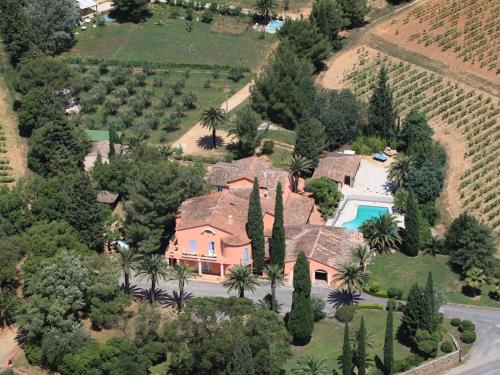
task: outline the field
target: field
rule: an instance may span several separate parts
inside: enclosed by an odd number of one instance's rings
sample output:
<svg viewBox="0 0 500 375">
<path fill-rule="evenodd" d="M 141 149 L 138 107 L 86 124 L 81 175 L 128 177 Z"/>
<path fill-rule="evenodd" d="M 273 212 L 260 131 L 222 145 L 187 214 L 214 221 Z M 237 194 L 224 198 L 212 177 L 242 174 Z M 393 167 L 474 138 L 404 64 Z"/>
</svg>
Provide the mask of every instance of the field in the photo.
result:
<svg viewBox="0 0 500 375">
<path fill-rule="evenodd" d="M 169 63 L 198 64 L 210 64 L 240 66 L 255 68 L 261 65 L 264 57 L 269 53 L 271 46 L 276 40 L 275 36 L 268 34 L 261 40 L 262 34 L 254 31 L 250 27 L 250 19 L 246 17 L 215 16 L 214 21 L 210 24 L 203 23 L 195 20 L 201 17 L 201 13 L 195 11 L 193 23 L 180 18 L 185 16 L 185 9 L 178 7 L 168 7 L 152 6 L 153 14 L 146 22 L 138 24 L 112 22 L 100 27 L 93 28 L 89 26 L 87 30 L 78 30 L 79 34 L 76 45 L 69 53 L 75 56 L 88 57 L 94 57 L 124 61 L 136 60 Z M 177 13 L 175 20 L 171 17 Z"/>
<path fill-rule="evenodd" d="M 375 282 L 380 283 L 381 288 L 385 290 L 390 287 L 396 287 L 401 289 L 406 294 L 415 282 L 424 285 L 429 271 L 432 272 L 434 284 L 437 288 L 445 292 L 449 302 L 454 303 L 481 305 L 496 307 L 500 307 L 499 303 L 488 297 L 488 288 L 484 287 L 480 297 L 470 298 L 462 293 L 462 283 L 457 274 L 453 273 L 447 263 L 449 257 L 441 255 L 434 257 L 427 255 L 420 255 L 416 257 L 410 257 L 398 252 L 397 253 L 384 255 L 377 255 L 371 263 L 368 268 L 370 275 L 370 283 Z"/>
<path fill-rule="evenodd" d="M 403 47 L 444 62 L 456 68 L 470 71 L 487 79 L 496 80 L 500 71 L 500 66 L 498 62 L 498 47 L 500 39 L 500 30 L 498 26 L 500 19 L 500 3 L 495 0 L 463 0 L 459 1 L 443 0 L 429 0 L 411 8 L 379 26 L 378 31 L 381 36 L 392 41 L 396 41 Z"/>
<path fill-rule="evenodd" d="M 86 87 L 80 95 L 81 115 L 74 116 L 74 120 L 88 129 L 107 130 L 112 123 L 116 131 L 123 131 L 126 139 L 146 140 L 151 143 L 170 142 L 177 139 L 200 119 L 202 111 L 213 103 L 218 105 L 248 82 L 250 76 L 244 75 L 238 82 L 228 79 L 228 73 L 205 70 L 176 69 L 170 71 L 166 69 L 150 69 L 145 73 L 138 69 L 133 69 L 117 66 L 111 66 L 105 71 L 94 65 L 74 64 L 83 75 Z"/>
<path fill-rule="evenodd" d="M 349 87 L 360 97 L 367 100 L 374 86 L 381 66 L 386 66 L 398 111 L 402 118 L 411 108 L 416 107 L 425 113 L 435 131 L 435 136 L 447 149 L 449 157 L 448 180 L 446 186 L 447 206 L 456 208 L 451 216 L 456 216 L 460 211 L 467 210 L 489 225 L 498 233 L 500 229 L 500 183 L 497 177 L 500 173 L 500 166 L 498 159 L 500 152 L 500 123 L 500 105 L 497 98 L 480 91 L 472 89 L 435 73 L 420 68 L 414 65 L 379 53 L 369 48 L 361 47 L 351 52 L 357 56 L 354 68 L 338 73 L 339 87 Z M 451 134 L 457 133 L 462 140 L 455 140 L 449 147 L 461 147 L 460 151 L 451 153 L 447 146 Z"/>
</svg>

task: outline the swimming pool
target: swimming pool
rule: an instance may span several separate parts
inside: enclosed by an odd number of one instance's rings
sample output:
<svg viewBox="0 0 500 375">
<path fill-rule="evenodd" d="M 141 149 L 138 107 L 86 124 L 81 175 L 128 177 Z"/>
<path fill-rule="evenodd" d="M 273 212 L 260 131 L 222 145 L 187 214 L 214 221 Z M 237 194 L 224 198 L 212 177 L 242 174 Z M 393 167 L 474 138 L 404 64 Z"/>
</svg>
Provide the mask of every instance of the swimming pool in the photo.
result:
<svg viewBox="0 0 500 375">
<path fill-rule="evenodd" d="M 283 23 L 283 21 L 277 20 L 272 20 L 265 28 L 265 30 L 270 33 L 275 33 L 282 27 Z"/>
<path fill-rule="evenodd" d="M 342 226 L 344 228 L 357 230 L 361 224 L 365 221 L 378 216 L 382 214 L 389 213 L 389 209 L 386 207 L 376 206 L 362 205 L 358 205 L 356 213 L 356 217 L 352 220 L 344 223 Z"/>
</svg>

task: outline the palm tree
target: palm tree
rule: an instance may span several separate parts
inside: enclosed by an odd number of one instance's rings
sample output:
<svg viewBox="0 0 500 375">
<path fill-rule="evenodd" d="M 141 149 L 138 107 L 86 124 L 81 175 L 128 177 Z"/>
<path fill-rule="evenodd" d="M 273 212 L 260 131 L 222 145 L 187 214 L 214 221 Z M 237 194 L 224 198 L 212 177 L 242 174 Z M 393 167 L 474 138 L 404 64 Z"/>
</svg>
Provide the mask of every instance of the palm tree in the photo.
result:
<svg viewBox="0 0 500 375">
<path fill-rule="evenodd" d="M 294 374 L 299 375 L 324 375 L 328 374 L 328 369 L 326 365 L 326 361 L 313 356 L 306 355 L 297 361 L 298 367 L 292 370 Z"/>
<path fill-rule="evenodd" d="M 10 326 L 14 321 L 14 317 L 16 314 L 20 303 L 14 295 L 10 295 L 2 292 L 0 292 L 0 327 L 2 330 Z"/>
<path fill-rule="evenodd" d="M 438 254 L 443 250 L 444 242 L 443 238 L 442 238 L 438 236 L 433 236 L 424 244 L 423 249 L 422 249 L 424 253 L 429 254 L 435 257 Z"/>
<path fill-rule="evenodd" d="M 351 302 L 353 299 L 353 290 L 360 290 L 367 283 L 368 279 L 368 272 L 361 270 L 358 264 L 350 262 L 343 265 L 339 268 L 338 273 L 334 277 L 334 279 L 343 283 L 347 287 Z"/>
<path fill-rule="evenodd" d="M 175 150 L 171 145 L 167 144 L 163 144 L 159 147 L 159 151 L 161 155 L 165 160 L 169 160 L 175 153 Z"/>
<path fill-rule="evenodd" d="M 131 248 L 119 247 L 115 255 L 115 261 L 118 265 L 123 273 L 124 279 L 124 288 L 127 295 L 130 291 L 130 276 L 131 272 L 135 270 L 138 264 L 140 258 L 138 254 Z"/>
<path fill-rule="evenodd" d="M 391 163 L 389 167 L 388 176 L 389 180 L 392 181 L 397 187 L 401 187 L 404 181 L 407 177 L 410 170 L 414 163 L 413 159 L 409 156 L 399 155 L 394 162 Z"/>
<path fill-rule="evenodd" d="M 487 281 L 487 277 L 482 269 L 476 267 L 472 267 L 466 274 L 465 282 L 466 286 L 472 290 L 475 295 L 481 294 L 481 289 L 483 285 L 485 285 Z"/>
<path fill-rule="evenodd" d="M 213 145 L 216 149 L 216 132 L 221 125 L 225 121 L 226 115 L 223 109 L 214 104 L 213 103 L 210 107 L 203 112 L 201 118 L 201 125 L 206 128 L 213 132 L 212 133 Z"/>
<path fill-rule="evenodd" d="M 164 256 L 156 254 L 151 255 L 143 256 L 137 266 L 137 271 L 136 275 L 138 276 L 140 280 L 144 279 L 148 279 L 151 283 L 150 294 L 150 303 L 152 304 L 154 301 L 154 297 L 157 283 L 161 280 L 165 280 L 168 277 L 167 266 L 165 262 Z"/>
<path fill-rule="evenodd" d="M 256 3 L 255 8 L 258 13 L 265 17 L 265 20 L 268 21 L 271 19 L 271 15 L 275 12 L 278 7 L 278 0 L 257 0 Z"/>
<path fill-rule="evenodd" d="M 231 268 L 229 275 L 225 281 L 224 279 L 223 286 L 228 289 L 228 293 L 233 290 L 237 290 L 240 298 L 244 297 L 245 290 L 254 291 L 256 286 L 260 285 L 259 284 L 250 267 L 242 264 L 243 265 L 236 265 Z"/>
<path fill-rule="evenodd" d="M 389 213 L 387 213 L 363 222 L 359 229 L 362 233 L 370 248 L 375 250 L 380 253 L 386 252 L 390 252 L 397 249 L 399 244 L 401 243 L 401 238 L 398 231 L 397 221 L 395 217 Z"/>
<path fill-rule="evenodd" d="M 185 286 L 188 282 L 189 278 L 195 277 L 195 274 L 190 270 L 188 265 L 183 263 L 179 264 L 179 262 L 169 269 L 169 279 L 174 281 L 178 281 L 179 294 L 178 305 L 178 313 L 182 312 L 184 305 L 184 292 Z"/>
<path fill-rule="evenodd" d="M 266 267 L 265 275 L 266 279 L 270 281 L 271 285 L 271 307 L 272 311 L 276 312 L 277 311 L 276 288 L 278 284 L 283 282 L 284 276 L 283 269 L 277 264 L 271 264 Z"/>
<path fill-rule="evenodd" d="M 290 161 L 285 165 L 290 173 L 292 181 L 292 191 L 296 193 L 298 186 L 299 178 L 312 170 L 313 166 L 312 162 L 308 159 L 302 156 L 298 155 L 293 155 Z"/>
<path fill-rule="evenodd" d="M 354 248 L 352 253 L 354 260 L 358 262 L 359 263 L 359 267 L 364 271 L 366 271 L 366 265 L 368 261 L 371 256 L 371 251 L 369 247 L 365 245 L 359 245 Z"/>
</svg>

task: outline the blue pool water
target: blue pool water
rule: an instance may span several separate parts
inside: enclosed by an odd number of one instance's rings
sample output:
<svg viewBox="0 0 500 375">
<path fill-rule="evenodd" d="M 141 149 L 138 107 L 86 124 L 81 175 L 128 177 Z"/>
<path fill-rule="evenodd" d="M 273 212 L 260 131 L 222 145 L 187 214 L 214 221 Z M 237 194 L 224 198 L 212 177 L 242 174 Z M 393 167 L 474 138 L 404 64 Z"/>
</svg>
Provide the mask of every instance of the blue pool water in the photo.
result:
<svg viewBox="0 0 500 375">
<path fill-rule="evenodd" d="M 349 229 L 357 230 L 362 223 L 367 220 L 378 216 L 382 214 L 389 213 L 389 209 L 386 207 L 373 206 L 365 205 L 358 205 L 357 210 L 356 217 L 352 220 L 343 224 L 342 227 Z"/>
<path fill-rule="evenodd" d="M 273 20 L 265 28 L 267 32 L 275 33 L 278 30 L 282 27 L 283 23 L 283 21 L 277 20 Z"/>
</svg>

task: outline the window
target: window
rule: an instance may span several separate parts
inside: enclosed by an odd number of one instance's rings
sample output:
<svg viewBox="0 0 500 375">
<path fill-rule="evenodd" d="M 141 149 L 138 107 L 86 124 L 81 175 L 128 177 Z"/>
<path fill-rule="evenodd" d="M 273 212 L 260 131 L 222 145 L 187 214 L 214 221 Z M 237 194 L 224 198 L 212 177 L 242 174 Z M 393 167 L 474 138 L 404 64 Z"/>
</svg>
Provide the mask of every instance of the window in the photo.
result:
<svg viewBox="0 0 500 375">
<path fill-rule="evenodd" d="M 211 241 L 209 242 L 208 243 L 208 252 L 209 256 L 215 256 L 215 242 Z"/>
<path fill-rule="evenodd" d="M 197 248 L 196 240 L 190 240 L 189 243 L 189 251 L 191 255 L 196 255 L 196 246 Z"/>
<path fill-rule="evenodd" d="M 248 248 L 244 248 L 243 255 L 243 263 L 245 264 L 249 262 L 249 250 Z"/>
</svg>

